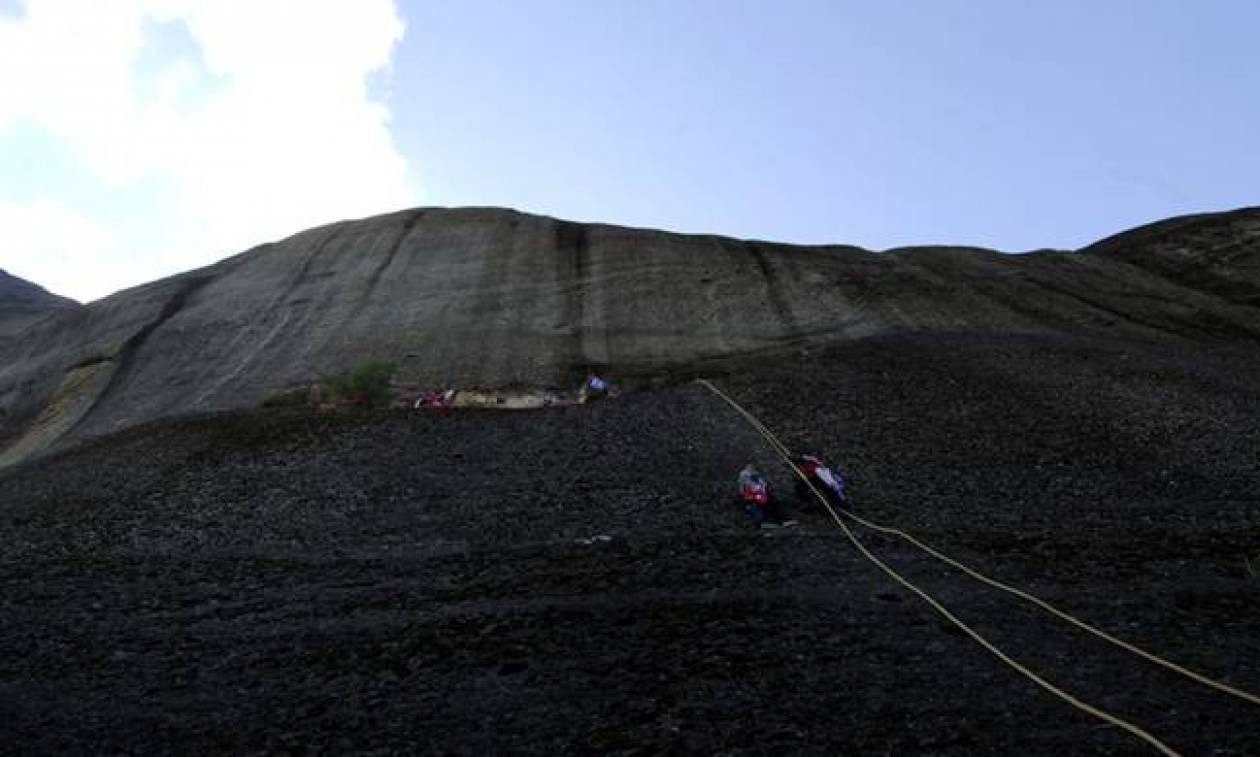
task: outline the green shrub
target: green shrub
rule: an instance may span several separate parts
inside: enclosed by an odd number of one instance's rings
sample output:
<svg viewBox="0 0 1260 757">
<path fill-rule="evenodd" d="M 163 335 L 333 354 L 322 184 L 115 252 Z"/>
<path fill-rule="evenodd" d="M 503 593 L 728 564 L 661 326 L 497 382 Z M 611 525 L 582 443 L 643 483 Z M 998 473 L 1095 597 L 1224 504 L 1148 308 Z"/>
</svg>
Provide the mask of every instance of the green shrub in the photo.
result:
<svg viewBox="0 0 1260 757">
<path fill-rule="evenodd" d="M 387 406 L 392 398 L 391 380 L 396 370 L 395 363 L 388 361 L 369 361 L 359 365 L 347 372 L 322 382 L 327 398 L 334 402 L 345 402 L 373 407 Z"/>
<path fill-rule="evenodd" d="M 1254 556 L 1243 555 L 1243 558 L 1247 574 L 1252 580 L 1260 580 L 1260 552 Z"/>
</svg>

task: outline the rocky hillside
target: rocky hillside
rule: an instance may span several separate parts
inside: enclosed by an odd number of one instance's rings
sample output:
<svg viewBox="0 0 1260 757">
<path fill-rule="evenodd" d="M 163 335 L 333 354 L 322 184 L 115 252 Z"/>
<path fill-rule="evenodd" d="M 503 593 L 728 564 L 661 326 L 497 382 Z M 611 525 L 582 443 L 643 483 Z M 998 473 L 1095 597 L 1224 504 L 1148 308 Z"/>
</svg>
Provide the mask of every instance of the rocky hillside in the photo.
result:
<svg viewBox="0 0 1260 757">
<path fill-rule="evenodd" d="M 1103 240 L 1085 249 L 1088 253 L 1126 262 L 1179 284 L 1214 294 L 1231 303 L 1260 308 L 1260 251 L 1257 240 L 1260 230 L 1260 211 L 1244 210 L 1231 213 L 1195 215 L 1171 219 L 1135 229 Z"/>
<path fill-rule="evenodd" d="M 12 275 L 0 268 L 0 344 L 13 337 L 32 323 L 54 312 L 62 312 L 77 309 L 79 304 L 72 300 L 54 295 L 38 285 Z"/>
<path fill-rule="evenodd" d="M 691 383 L 589 405 L 529 411 L 326 413 L 272 407 L 147 424 L 0 472 L 0 752 L 35 755 L 157 754 L 724 755 L 931 755 L 935 757 L 1157 754 L 1125 731 L 1105 726 L 1028 683 L 862 557 L 816 506 L 799 505 L 800 526 L 762 535 L 739 508 L 733 477 L 751 459 L 790 497 L 789 475 L 739 415 Z M 945 552 L 1152 652 L 1248 691 L 1260 693 L 1260 584 L 1247 568 L 1260 562 L 1260 357 L 1255 350 L 1050 336 L 930 336 L 868 338 L 811 351 L 807 360 L 755 362 L 709 376 L 800 451 L 815 451 L 850 474 L 855 512 L 907 530 Z M 1259 710 L 1147 663 L 940 564 L 898 540 L 859 529 L 869 548 L 1030 669 L 1087 702 L 1144 727 L 1183 755 L 1260 755 Z"/>
<path fill-rule="evenodd" d="M 1041 251 L 1015 257 L 981 249 L 917 248 L 874 253 L 851 247 L 806 247 L 575 223 L 500 209 L 419 209 L 313 229 L 202 269 L 125 291 L 34 325 L 0 348 L 0 466 L 82 439 L 169 415 L 245 407 L 370 358 L 393 359 L 405 378 L 434 386 L 570 385 L 587 366 L 602 366 L 622 377 L 693 369 L 731 356 L 792 354 L 803 348 L 898 332 L 1107 335 L 1140 340 L 1239 341 L 1254 345 L 1260 338 L 1260 262 L 1260 210 L 1176 220 L 1130 233 L 1077 253 Z"/>
</svg>

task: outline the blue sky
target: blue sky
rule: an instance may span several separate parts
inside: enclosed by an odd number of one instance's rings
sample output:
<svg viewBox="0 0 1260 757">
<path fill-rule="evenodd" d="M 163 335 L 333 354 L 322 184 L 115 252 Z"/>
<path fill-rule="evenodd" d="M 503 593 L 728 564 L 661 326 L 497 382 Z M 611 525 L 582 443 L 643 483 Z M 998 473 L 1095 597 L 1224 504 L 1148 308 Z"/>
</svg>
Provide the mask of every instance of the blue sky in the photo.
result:
<svg viewBox="0 0 1260 757">
<path fill-rule="evenodd" d="M 488 1 L 374 0 L 316 4 L 263 0 L 230 11 L 199 0 L 120 0 L 104 19 L 83 20 L 88 0 L 0 0 L 0 103 L 0 141 L 0 225 L 20 232 L 0 242 L 0 266 L 81 300 L 204 263 L 311 225 L 413 205 L 502 205 L 569 218 L 800 242 L 853 243 L 877 249 L 921 243 L 966 243 L 1014 251 L 1045 247 L 1074 248 L 1127 227 L 1175 214 L 1260 204 L 1260 58 L 1252 39 L 1260 24 L 1260 3 L 1215 0 L 1194 3 L 1153 0 L 770 2 L 694 0 Z M 71 39 L 77 44 L 58 59 L 46 50 Z"/>
</svg>

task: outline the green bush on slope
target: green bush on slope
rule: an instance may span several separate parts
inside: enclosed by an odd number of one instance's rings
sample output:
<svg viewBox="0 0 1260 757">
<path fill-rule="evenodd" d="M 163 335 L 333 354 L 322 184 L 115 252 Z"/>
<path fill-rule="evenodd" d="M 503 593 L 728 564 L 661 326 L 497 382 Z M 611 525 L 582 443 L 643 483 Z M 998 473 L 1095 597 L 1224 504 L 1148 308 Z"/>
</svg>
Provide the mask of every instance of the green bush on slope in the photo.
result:
<svg viewBox="0 0 1260 757">
<path fill-rule="evenodd" d="M 334 402 L 345 402 L 372 407 L 386 406 L 392 398 L 391 380 L 396 370 L 396 366 L 393 362 L 376 360 L 362 363 L 344 374 L 328 379 L 322 384 L 326 398 Z"/>
</svg>

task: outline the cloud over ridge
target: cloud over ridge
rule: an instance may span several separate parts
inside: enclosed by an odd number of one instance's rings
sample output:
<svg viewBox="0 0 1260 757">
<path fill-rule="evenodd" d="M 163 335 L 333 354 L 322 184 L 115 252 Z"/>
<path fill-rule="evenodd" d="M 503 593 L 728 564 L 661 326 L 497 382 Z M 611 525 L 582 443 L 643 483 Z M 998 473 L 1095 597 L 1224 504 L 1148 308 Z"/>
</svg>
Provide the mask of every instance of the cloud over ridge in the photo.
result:
<svg viewBox="0 0 1260 757">
<path fill-rule="evenodd" d="M 142 269 L 151 278 L 207 262 L 312 225 L 404 207 L 418 202 L 406 161 L 392 142 L 389 106 L 368 87 L 373 76 L 388 76 L 391 54 L 406 30 L 392 0 L 327 1 L 265 0 L 237 4 L 204 0 L 118 0 L 107 3 L 30 0 L 16 18 L 0 17 L 0 150 L 23 150 L 16 124 L 31 125 L 54 137 L 94 179 L 95 190 L 88 199 L 60 197 L 55 186 L 32 198 L 0 181 L 0 217 L 32 219 L 0 240 L 0 260 L 12 270 L 71 296 L 90 299 L 131 283 Z M 111 265 L 109 252 L 121 249 L 146 261 L 146 265 Z M 122 192 L 148 200 L 120 206 L 108 198 Z M 51 229 L 33 222 L 39 218 L 73 219 Z M 135 213 L 149 216 L 149 224 L 136 223 Z"/>
</svg>

